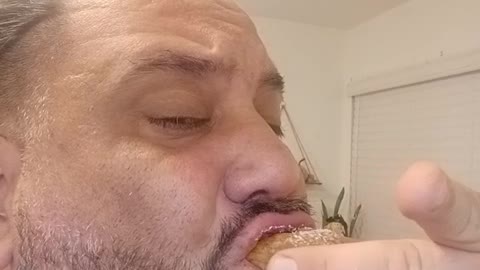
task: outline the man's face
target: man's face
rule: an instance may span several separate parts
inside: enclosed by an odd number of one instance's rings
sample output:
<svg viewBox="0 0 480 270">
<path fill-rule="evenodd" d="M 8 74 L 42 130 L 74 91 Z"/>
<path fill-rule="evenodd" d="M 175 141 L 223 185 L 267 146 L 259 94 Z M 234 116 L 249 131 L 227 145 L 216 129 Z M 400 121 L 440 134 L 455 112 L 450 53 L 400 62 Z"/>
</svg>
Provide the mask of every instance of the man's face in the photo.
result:
<svg viewBox="0 0 480 270">
<path fill-rule="evenodd" d="M 36 91 L 27 101 L 28 131 L 22 171 L 15 198 L 15 220 L 19 233 L 15 264 L 21 269 L 254 269 L 244 258 L 262 232 L 272 226 L 312 226 L 307 206 L 304 202 L 304 187 L 295 161 L 279 138 L 281 91 L 281 80 L 247 16 L 230 2 L 207 0 L 147 0 L 125 1 L 82 1 L 66 4 L 64 13 L 50 22 L 58 39 L 38 42 L 37 47 L 44 49 L 30 65 L 36 72 L 25 76 L 35 84 Z"/>
</svg>

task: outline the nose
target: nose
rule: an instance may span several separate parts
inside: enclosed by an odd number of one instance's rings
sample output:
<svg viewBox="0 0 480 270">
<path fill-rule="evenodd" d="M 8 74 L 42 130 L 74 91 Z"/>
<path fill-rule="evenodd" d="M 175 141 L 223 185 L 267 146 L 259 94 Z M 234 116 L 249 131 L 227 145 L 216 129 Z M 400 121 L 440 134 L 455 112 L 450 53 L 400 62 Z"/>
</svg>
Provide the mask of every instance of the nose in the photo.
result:
<svg viewBox="0 0 480 270">
<path fill-rule="evenodd" d="M 305 191 L 304 183 L 300 176 L 301 172 L 294 158 L 288 148 L 278 137 L 267 123 L 259 116 L 250 119 L 239 124 L 232 130 L 228 145 L 232 159 L 230 164 L 227 169 L 224 179 L 224 193 L 229 200 L 235 203 L 243 203 L 254 197 L 261 196 L 270 199 L 293 198 L 299 198 L 304 197 Z"/>
</svg>

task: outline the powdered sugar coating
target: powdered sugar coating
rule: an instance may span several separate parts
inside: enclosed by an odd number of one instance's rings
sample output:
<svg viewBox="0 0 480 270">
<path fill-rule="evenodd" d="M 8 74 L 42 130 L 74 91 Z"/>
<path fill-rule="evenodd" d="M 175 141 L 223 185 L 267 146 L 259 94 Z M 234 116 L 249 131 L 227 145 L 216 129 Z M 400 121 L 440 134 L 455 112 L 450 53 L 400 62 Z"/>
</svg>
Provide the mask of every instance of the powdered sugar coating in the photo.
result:
<svg viewBox="0 0 480 270">
<path fill-rule="evenodd" d="M 287 238 L 288 243 L 289 243 L 294 247 L 302 247 L 316 245 L 322 245 L 341 244 L 341 236 L 332 231 L 328 230 L 311 230 L 309 231 L 298 231 L 291 233 L 291 237 Z"/>
<path fill-rule="evenodd" d="M 331 245 L 344 243 L 346 239 L 345 237 L 330 230 L 311 230 L 302 229 L 289 233 L 279 233 L 260 240 L 255 248 L 249 255 L 247 259 L 248 261 L 264 270 L 268 263 L 268 262 L 272 256 L 282 250 L 293 248 L 305 247 L 312 246 Z"/>
</svg>

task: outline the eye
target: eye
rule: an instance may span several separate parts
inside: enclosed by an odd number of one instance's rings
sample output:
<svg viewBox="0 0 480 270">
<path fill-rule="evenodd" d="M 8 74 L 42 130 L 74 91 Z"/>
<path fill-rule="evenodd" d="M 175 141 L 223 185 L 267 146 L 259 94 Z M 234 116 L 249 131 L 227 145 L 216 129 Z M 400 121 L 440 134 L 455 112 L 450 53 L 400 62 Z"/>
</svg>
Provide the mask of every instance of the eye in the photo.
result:
<svg viewBox="0 0 480 270">
<path fill-rule="evenodd" d="M 205 126 L 209 123 L 210 119 L 197 118 L 193 117 L 188 117 L 176 116 L 174 117 L 150 118 L 149 117 L 149 122 L 154 125 L 158 126 L 163 129 L 186 131 L 196 130 Z"/>
<path fill-rule="evenodd" d="M 281 126 L 279 125 L 269 124 L 270 127 L 278 137 L 282 138 L 286 137 L 285 136 L 284 132 Z"/>
</svg>

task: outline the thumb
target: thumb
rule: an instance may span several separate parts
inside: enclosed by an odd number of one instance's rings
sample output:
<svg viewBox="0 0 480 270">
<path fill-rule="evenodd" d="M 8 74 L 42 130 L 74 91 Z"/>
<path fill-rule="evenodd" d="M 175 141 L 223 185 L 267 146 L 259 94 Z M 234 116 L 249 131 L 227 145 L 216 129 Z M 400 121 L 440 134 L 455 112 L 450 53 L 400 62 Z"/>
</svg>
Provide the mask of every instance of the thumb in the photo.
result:
<svg viewBox="0 0 480 270">
<path fill-rule="evenodd" d="M 473 191 L 458 183 L 452 181 L 437 165 L 427 162 L 421 162 L 414 165 L 408 170 L 399 183 L 397 191 L 397 201 L 400 209 L 405 216 L 417 222 L 425 231 L 432 240 L 438 243 L 452 248 L 475 252 L 480 252 L 480 197 L 479 193 Z"/>
<path fill-rule="evenodd" d="M 329 246 L 311 247 L 282 251 L 273 257 L 266 270 L 378 270 L 450 270 L 454 269 L 469 270 L 476 270 L 480 268 L 480 260 L 479 255 L 439 246 L 430 241 L 414 240 L 397 240 L 393 241 L 378 241 Z"/>
</svg>

